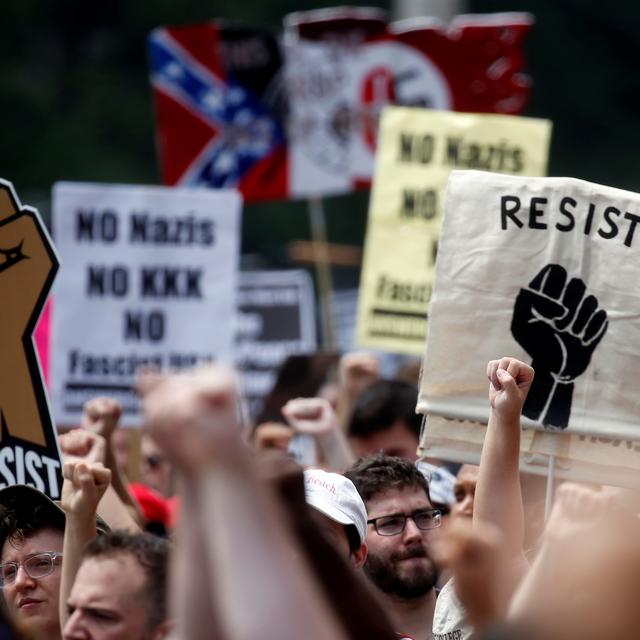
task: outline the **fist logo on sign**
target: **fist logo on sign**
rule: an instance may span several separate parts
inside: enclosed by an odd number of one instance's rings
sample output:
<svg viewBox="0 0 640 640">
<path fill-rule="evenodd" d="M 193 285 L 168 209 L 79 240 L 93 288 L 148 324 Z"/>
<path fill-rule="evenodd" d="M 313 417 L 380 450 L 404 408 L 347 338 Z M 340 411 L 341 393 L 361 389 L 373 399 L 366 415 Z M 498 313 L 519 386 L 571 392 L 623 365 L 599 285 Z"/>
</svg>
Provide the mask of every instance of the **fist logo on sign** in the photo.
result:
<svg viewBox="0 0 640 640">
<path fill-rule="evenodd" d="M 2 309 L 0 316 L 0 413 L 3 433 L 37 445 L 46 446 L 51 437 L 46 436 L 53 431 L 37 359 L 31 336 L 58 267 L 58 261 L 48 238 L 35 211 L 28 207 L 21 208 L 10 184 L 0 180 L 0 302 Z"/>
<path fill-rule="evenodd" d="M 521 289 L 516 298 L 511 327 L 511 331 L 514 337 L 533 359 L 532 365 L 537 373 L 523 409 L 523 414 L 534 420 L 538 420 L 545 426 L 563 429 L 567 427 L 571 409 L 574 381 L 587 369 L 593 353 L 607 330 L 608 324 L 606 311 L 598 308 L 598 301 L 595 296 L 586 294 L 586 285 L 580 278 L 573 278 L 567 281 L 567 272 L 561 265 L 548 264 L 532 279 L 527 288 Z"/>
</svg>

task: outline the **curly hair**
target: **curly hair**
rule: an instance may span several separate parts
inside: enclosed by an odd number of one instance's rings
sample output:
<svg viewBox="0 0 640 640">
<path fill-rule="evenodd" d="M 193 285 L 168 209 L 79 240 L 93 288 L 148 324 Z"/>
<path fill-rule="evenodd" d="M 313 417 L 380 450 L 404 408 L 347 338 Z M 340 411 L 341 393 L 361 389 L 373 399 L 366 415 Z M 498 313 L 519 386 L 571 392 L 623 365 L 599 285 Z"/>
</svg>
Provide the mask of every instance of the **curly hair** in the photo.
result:
<svg viewBox="0 0 640 640">
<path fill-rule="evenodd" d="M 350 469 L 343 474 L 352 481 L 365 503 L 375 496 L 391 489 L 415 488 L 423 490 L 430 501 L 429 487 L 424 475 L 420 472 L 412 461 L 400 457 L 390 456 L 381 453 L 371 456 L 361 458 L 354 463 Z"/>
<path fill-rule="evenodd" d="M 132 533 L 122 530 L 115 530 L 95 538 L 87 544 L 83 552 L 82 560 L 102 558 L 111 558 L 126 555 L 132 556 L 138 563 L 146 574 L 146 592 L 148 604 L 148 628 L 152 629 L 167 619 L 166 595 L 167 585 L 167 567 L 170 548 L 170 544 L 166 539 L 147 533 Z"/>
</svg>

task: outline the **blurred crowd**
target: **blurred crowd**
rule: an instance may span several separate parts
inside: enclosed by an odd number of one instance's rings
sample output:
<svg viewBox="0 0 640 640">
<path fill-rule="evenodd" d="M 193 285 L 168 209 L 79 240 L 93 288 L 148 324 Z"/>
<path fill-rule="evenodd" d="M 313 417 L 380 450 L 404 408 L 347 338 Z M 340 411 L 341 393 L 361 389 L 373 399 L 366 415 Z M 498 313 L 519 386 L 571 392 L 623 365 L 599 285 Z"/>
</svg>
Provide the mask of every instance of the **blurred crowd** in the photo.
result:
<svg viewBox="0 0 640 640">
<path fill-rule="evenodd" d="M 111 398 L 96 398 L 85 405 L 82 425 L 59 435 L 64 462 L 62 498 L 56 503 L 36 488 L 20 485 L 0 489 L 0 583 L 3 599 L 1 638 L 126 640 L 383 639 L 594 639 L 634 637 L 640 584 L 640 502 L 635 491 L 611 487 L 557 482 L 550 515 L 544 523 L 545 479 L 519 472 L 520 414 L 535 373 L 529 365 L 507 356 L 487 363 L 489 420 L 479 466 L 418 456 L 423 417 L 415 413 L 419 368 L 412 362 L 391 379 L 381 377 L 379 361 L 373 354 L 354 352 L 335 359 L 335 366 L 314 367 L 314 356 L 284 369 L 256 424 L 246 419 L 238 373 L 219 367 L 165 374 L 149 370 L 137 376 L 145 423 L 141 430 L 119 428 L 122 408 Z"/>
</svg>

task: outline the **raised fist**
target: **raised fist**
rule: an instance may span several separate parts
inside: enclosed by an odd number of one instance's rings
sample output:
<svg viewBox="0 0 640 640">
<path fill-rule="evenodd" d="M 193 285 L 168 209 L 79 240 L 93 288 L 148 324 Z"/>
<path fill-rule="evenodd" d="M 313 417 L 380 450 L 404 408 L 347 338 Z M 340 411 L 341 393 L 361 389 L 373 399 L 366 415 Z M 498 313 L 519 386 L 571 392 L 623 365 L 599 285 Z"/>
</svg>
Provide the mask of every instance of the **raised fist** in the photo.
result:
<svg viewBox="0 0 640 640">
<path fill-rule="evenodd" d="M 81 517 L 83 516 L 95 519 L 99 502 L 110 484 L 111 472 L 99 462 L 89 463 L 75 460 L 65 462 L 63 470 L 64 480 L 61 501 L 62 506 L 67 515 L 73 514 Z"/>
<path fill-rule="evenodd" d="M 521 289 L 515 301 L 511 330 L 514 337 L 533 359 L 532 365 L 536 372 L 536 376 L 523 408 L 524 415 L 547 426 L 565 429 L 570 415 L 574 380 L 586 370 L 595 349 L 606 332 L 608 324 L 606 311 L 598 308 L 598 300 L 592 295 L 587 295 L 585 283 L 580 278 L 573 278 L 567 282 L 567 272 L 561 265 L 548 264 L 536 275 L 526 288 Z"/>
<path fill-rule="evenodd" d="M 0 180 L 0 302 L 2 309 L 0 316 L 0 351 L 2 358 L 0 369 L 0 412 L 9 434 L 35 444 L 44 446 L 48 443 L 46 433 L 54 433 L 31 336 L 58 267 L 58 262 L 52 247 L 35 211 L 29 208 L 21 208 L 9 183 Z"/>
<path fill-rule="evenodd" d="M 320 436 L 329 433 L 338 429 L 338 422 L 334 411 L 331 405 L 326 399 L 314 397 L 315 398 L 298 398 L 288 401 L 281 410 L 288 422 L 297 432 L 314 436 Z"/>
<path fill-rule="evenodd" d="M 114 399 L 109 397 L 96 397 L 86 402 L 84 406 L 81 426 L 100 435 L 109 440 L 118 424 L 118 422 L 122 414 L 122 407 L 120 403 Z"/>
<path fill-rule="evenodd" d="M 146 429 L 165 455 L 185 474 L 190 474 L 207 465 L 213 460 L 224 458 L 240 440 L 240 427 L 237 414 L 237 394 L 235 378 L 231 372 L 219 366 L 211 366 L 171 375 L 164 375 L 149 371 L 140 374 L 136 382 L 136 388 L 142 398 Z"/>
</svg>

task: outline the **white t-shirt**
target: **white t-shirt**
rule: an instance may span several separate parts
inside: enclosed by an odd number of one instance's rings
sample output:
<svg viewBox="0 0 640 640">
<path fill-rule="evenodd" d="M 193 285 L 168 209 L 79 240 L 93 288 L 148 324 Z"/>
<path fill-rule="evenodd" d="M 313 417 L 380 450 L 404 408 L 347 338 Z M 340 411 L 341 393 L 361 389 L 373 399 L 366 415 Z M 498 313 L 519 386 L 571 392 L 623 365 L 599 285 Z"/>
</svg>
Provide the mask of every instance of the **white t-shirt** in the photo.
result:
<svg viewBox="0 0 640 640">
<path fill-rule="evenodd" d="M 442 589 L 436 601 L 433 620 L 433 626 L 432 630 L 434 640 L 468 640 L 474 631 L 466 619 L 466 612 L 457 597 L 454 589 L 453 580 L 449 580 Z"/>
</svg>

